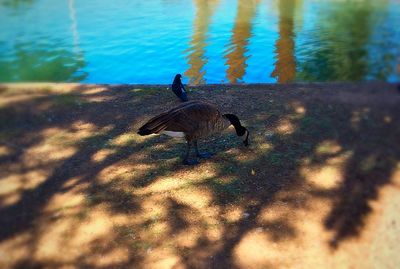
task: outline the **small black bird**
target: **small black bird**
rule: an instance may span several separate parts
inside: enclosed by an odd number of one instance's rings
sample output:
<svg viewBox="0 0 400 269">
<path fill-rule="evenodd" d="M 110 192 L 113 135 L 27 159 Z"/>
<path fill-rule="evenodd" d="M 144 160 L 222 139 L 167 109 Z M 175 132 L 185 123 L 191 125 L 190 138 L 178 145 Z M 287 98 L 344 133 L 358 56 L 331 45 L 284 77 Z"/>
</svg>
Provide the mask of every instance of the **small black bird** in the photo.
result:
<svg viewBox="0 0 400 269">
<path fill-rule="evenodd" d="M 184 86 L 182 83 L 181 78 L 182 78 L 181 74 L 177 74 L 174 79 L 172 85 L 172 90 L 176 95 L 182 102 L 187 102 L 188 100 Z"/>
</svg>

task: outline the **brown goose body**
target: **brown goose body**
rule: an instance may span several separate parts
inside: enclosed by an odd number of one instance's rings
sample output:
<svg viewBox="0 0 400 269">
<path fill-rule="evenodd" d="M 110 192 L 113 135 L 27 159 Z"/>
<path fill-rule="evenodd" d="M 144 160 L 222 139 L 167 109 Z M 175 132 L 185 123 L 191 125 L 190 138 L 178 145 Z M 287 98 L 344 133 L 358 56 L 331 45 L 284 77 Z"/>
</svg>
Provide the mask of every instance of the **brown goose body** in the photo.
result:
<svg viewBox="0 0 400 269">
<path fill-rule="evenodd" d="M 209 103 L 202 101 L 189 101 L 178 106 L 151 119 L 139 129 L 139 131 L 157 134 L 162 133 L 166 131 L 179 133 L 183 133 L 185 137 L 188 141 L 196 140 L 200 138 L 206 137 L 214 133 L 219 132 L 227 128 L 231 123 L 219 110 L 217 107 Z"/>
<path fill-rule="evenodd" d="M 214 105 L 203 101 L 190 101 L 179 105 L 166 112 L 159 114 L 151 119 L 138 130 L 139 135 L 159 134 L 163 133 L 172 136 L 185 137 L 188 143 L 186 155 L 184 159 L 184 164 L 192 164 L 195 162 L 189 162 L 188 159 L 192 142 L 195 148 L 198 158 L 204 156 L 198 152 L 197 144 L 197 140 L 208 136 L 214 133 L 219 132 L 227 128 L 228 126 L 233 125 L 235 128 L 237 135 L 245 138 L 243 141 L 246 146 L 248 145 L 248 139 L 249 133 L 247 129 L 242 126 L 237 116 L 230 114 L 222 114 L 218 108 Z"/>
</svg>

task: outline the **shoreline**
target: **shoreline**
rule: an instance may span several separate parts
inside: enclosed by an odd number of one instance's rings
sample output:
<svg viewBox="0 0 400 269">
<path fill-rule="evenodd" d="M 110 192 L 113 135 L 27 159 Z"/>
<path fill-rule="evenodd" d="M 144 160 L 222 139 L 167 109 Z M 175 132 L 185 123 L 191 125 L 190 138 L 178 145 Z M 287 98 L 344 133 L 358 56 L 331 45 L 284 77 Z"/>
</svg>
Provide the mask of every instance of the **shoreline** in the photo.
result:
<svg viewBox="0 0 400 269">
<path fill-rule="evenodd" d="M 394 87 L 400 84 L 400 82 L 367 81 L 354 82 L 340 81 L 336 81 L 334 82 L 296 82 L 280 84 L 282 83 L 250 83 L 232 84 L 228 83 L 214 84 L 201 84 L 197 85 L 185 84 L 185 87 L 198 88 L 216 88 L 220 87 L 227 88 L 227 87 L 234 88 L 261 88 L 266 87 L 281 88 L 302 87 L 306 86 L 315 87 L 331 87 L 335 86 L 337 87 L 356 86 L 379 87 Z M 48 87 L 66 87 L 89 86 L 96 86 L 116 88 L 125 87 L 159 88 L 170 87 L 172 84 L 153 84 L 119 83 L 90 83 L 68 82 L 10 82 L 5 83 L 0 83 L 0 88 L 5 88 L 9 87 L 16 88 L 22 88 L 31 87 L 35 88 Z"/>
</svg>

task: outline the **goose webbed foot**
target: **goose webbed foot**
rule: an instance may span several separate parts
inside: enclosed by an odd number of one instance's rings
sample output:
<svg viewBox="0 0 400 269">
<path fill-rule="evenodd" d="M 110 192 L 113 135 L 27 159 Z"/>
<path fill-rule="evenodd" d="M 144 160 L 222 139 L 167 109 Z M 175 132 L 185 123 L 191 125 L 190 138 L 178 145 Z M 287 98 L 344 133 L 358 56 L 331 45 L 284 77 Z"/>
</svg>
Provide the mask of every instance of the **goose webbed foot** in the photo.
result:
<svg viewBox="0 0 400 269">
<path fill-rule="evenodd" d="M 198 158 L 207 159 L 211 158 L 213 155 L 213 154 L 205 152 L 206 153 L 197 153 L 197 156 Z"/>
<path fill-rule="evenodd" d="M 184 165 L 195 165 L 199 164 L 199 161 L 197 159 L 193 159 L 189 160 L 190 159 L 184 159 L 183 162 Z"/>
</svg>

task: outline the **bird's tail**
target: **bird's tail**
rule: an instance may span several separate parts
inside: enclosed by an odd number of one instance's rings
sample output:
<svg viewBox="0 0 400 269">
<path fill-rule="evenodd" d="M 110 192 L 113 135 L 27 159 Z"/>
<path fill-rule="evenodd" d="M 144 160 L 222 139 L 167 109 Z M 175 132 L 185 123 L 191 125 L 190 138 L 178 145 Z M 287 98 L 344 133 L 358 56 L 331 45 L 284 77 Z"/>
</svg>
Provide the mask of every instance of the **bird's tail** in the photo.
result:
<svg viewBox="0 0 400 269">
<path fill-rule="evenodd" d="M 138 131 L 137 133 L 142 136 L 144 136 L 152 134 L 151 130 L 150 130 L 146 128 L 141 127 Z"/>
<path fill-rule="evenodd" d="M 142 136 L 144 136 L 152 134 L 156 134 L 166 129 L 168 123 L 171 118 L 171 116 L 167 113 L 163 113 L 151 119 L 145 124 L 141 127 L 139 129 L 137 133 Z"/>
<path fill-rule="evenodd" d="M 145 124 L 141 127 L 139 129 L 137 133 L 142 136 L 153 134 L 156 134 L 163 131 L 168 128 L 168 126 L 175 118 L 180 112 L 183 108 L 189 107 L 197 103 L 197 101 L 188 101 L 172 109 L 167 112 L 162 113 L 152 118 Z"/>
</svg>

